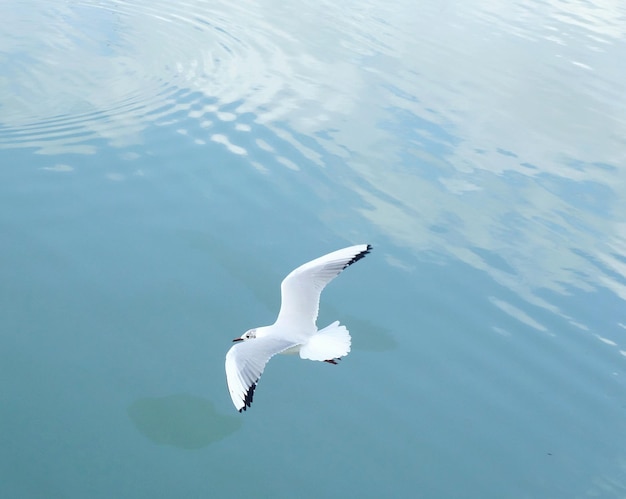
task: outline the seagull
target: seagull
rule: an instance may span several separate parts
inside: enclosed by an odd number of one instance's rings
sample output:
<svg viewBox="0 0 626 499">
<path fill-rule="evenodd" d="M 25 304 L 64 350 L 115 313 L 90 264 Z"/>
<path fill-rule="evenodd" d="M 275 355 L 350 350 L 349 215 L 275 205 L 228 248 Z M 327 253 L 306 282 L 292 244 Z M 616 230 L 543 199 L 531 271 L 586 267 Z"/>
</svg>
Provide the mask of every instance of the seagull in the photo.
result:
<svg viewBox="0 0 626 499">
<path fill-rule="evenodd" d="M 304 264 L 292 271 L 281 283 L 281 307 L 277 318 L 273 325 L 250 329 L 241 336 L 232 340 L 238 344 L 232 346 L 226 354 L 225 367 L 228 389 L 235 408 L 240 412 L 245 411 L 252 403 L 255 389 L 267 363 L 275 354 L 299 354 L 302 359 L 321 361 L 334 364 L 350 352 L 351 338 L 347 328 L 336 321 L 319 331 L 316 326 L 321 292 L 327 284 L 349 266 L 365 257 L 373 247 L 368 244 L 360 244 L 335 251 Z"/>
</svg>

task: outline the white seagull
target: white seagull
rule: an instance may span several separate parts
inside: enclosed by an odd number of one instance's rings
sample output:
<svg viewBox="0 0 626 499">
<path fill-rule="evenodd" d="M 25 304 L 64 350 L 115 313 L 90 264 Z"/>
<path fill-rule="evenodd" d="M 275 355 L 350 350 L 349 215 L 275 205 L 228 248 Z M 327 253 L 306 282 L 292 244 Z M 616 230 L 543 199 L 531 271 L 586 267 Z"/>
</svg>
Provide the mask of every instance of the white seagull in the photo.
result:
<svg viewBox="0 0 626 499">
<path fill-rule="evenodd" d="M 265 366 L 271 357 L 280 353 L 299 354 L 301 358 L 334 364 L 350 351 L 351 339 L 348 330 L 337 321 L 320 330 L 316 327 L 321 290 L 346 268 L 366 256 L 372 248 L 370 244 L 361 244 L 338 250 L 304 264 L 292 271 L 281 283 L 281 307 L 274 325 L 254 328 L 247 331 L 240 337 L 233 340 L 238 343 L 230 348 L 226 356 L 225 366 L 228 388 L 235 408 L 240 412 L 245 411 L 252 404 L 254 391 Z"/>
</svg>

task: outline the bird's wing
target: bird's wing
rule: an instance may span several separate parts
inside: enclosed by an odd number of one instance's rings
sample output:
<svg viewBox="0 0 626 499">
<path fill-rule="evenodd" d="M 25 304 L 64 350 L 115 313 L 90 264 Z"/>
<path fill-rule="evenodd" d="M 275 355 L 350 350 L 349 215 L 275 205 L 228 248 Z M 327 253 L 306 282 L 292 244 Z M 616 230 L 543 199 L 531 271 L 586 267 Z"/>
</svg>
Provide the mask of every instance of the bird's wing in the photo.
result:
<svg viewBox="0 0 626 499">
<path fill-rule="evenodd" d="M 267 363 L 271 357 L 291 347 L 296 346 L 294 342 L 280 338 L 270 337 L 262 337 L 243 341 L 231 347 L 226 355 L 225 366 L 228 387 L 232 401 L 239 412 L 245 411 L 251 405 L 257 383 Z"/>
<path fill-rule="evenodd" d="M 281 307 L 276 323 L 286 329 L 297 328 L 314 328 L 318 313 L 320 294 L 324 287 L 347 267 L 359 260 L 369 253 L 372 248 L 368 243 L 345 248 L 328 254 L 311 261 L 295 269 L 281 283 Z"/>
</svg>

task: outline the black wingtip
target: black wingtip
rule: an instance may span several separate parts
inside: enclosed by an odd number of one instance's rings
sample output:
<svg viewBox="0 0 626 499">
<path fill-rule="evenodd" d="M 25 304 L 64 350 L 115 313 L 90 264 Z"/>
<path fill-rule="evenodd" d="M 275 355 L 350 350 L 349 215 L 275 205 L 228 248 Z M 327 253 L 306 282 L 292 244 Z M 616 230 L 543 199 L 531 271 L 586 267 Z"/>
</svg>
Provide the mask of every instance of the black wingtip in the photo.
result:
<svg viewBox="0 0 626 499">
<path fill-rule="evenodd" d="M 366 244 L 366 249 L 360 252 L 353 257 L 344 267 L 344 269 L 365 257 L 366 255 L 370 253 L 373 248 L 371 244 Z"/>
<path fill-rule="evenodd" d="M 250 386 L 244 398 L 244 406 L 238 410 L 240 413 L 247 410 L 248 407 L 250 407 L 253 401 L 254 392 L 257 385 L 258 379 L 257 382 L 256 382 Z"/>
</svg>

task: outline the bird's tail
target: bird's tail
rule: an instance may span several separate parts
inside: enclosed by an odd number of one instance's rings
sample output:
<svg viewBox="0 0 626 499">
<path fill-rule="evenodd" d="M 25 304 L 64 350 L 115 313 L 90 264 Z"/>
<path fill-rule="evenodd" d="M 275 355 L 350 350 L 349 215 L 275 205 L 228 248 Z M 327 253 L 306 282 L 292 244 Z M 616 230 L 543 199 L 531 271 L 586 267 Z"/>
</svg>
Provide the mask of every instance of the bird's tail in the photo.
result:
<svg viewBox="0 0 626 499">
<path fill-rule="evenodd" d="M 349 332 L 345 326 L 340 325 L 339 321 L 335 321 L 309 338 L 307 342 L 300 347 L 300 358 L 319 361 L 331 360 L 345 356 L 350 352 L 351 340 Z"/>
</svg>

